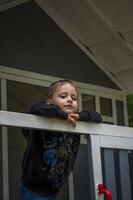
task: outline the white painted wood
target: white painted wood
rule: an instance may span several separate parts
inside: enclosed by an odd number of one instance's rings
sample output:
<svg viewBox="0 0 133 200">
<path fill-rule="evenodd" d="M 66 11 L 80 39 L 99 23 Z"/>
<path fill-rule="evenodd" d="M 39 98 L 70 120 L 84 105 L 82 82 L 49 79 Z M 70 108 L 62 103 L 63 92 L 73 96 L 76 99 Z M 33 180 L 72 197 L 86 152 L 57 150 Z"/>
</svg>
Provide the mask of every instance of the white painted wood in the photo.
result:
<svg viewBox="0 0 133 200">
<path fill-rule="evenodd" d="M 117 124 L 117 118 L 116 105 L 116 99 L 114 97 L 112 100 L 112 105 L 113 119 L 113 124 Z"/>
<path fill-rule="evenodd" d="M 133 149 L 133 137 L 128 137 L 130 138 L 126 137 L 128 138 L 121 137 L 109 136 L 111 137 L 106 136 L 102 136 L 104 135 L 100 136 L 99 140 L 100 142 L 100 146 L 103 147 L 108 148 L 123 149 Z M 126 136 L 126 133 L 125 134 Z"/>
<path fill-rule="evenodd" d="M 91 150 L 92 162 L 93 174 L 95 189 L 95 200 L 103 200 L 103 197 L 98 195 L 98 189 L 97 191 L 98 187 L 97 189 L 98 184 L 103 183 L 102 172 L 101 160 L 100 145 L 99 135 L 90 135 L 91 146 Z"/>
<path fill-rule="evenodd" d="M 9 200 L 9 173 L 8 168 L 9 170 L 8 165 L 8 132 L 7 127 L 3 127 L 2 125 L 2 171 L 3 177 L 2 175 L 3 185 L 3 200 Z M 7 110 L 7 93 L 6 80 L 2 79 L 1 80 L 1 109 L 6 110 Z"/>
<path fill-rule="evenodd" d="M 60 77 L 55 77 L 46 75 L 38 74 L 40 73 L 31 72 L 14 68 L 0 65 L 0 78 L 2 78 L 15 81 L 27 83 L 35 85 L 45 86 L 49 86 L 50 83 L 58 80 L 62 78 Z M 94 85 L 86 83 L 76 82 L 80 90 L 87 90 L 87 92 L 89 87 L 89 91 L 92 91 L 95 95 L 98 91 L 107 97 L 107 93 L 110 96 L 117 96 L 117 98 L 120 98 L 125 95 L 124 92 L 123 92 L 119 90 L 108 88 L 96 85 Z"/>
<path fill-rule="evenodd" d="M 112 117 L 106 116 L 102 116 L 103 122 L 110 122 L 108 123 L 114 124 L 114 118 Z"/>
<path fill-rule="evenodd" d="M 95 97 L 95 103 L 96 111 L 100 113 L 100 96 L 97 94 Z"/>
<path fill-rule="evenodd" d="M 83 122 L 78 121 L 75 127 L 64 120 L 55 119 L 53 118 L 49 118 L 27 114 L 12 112 L 4 111 L 0 111 L 0 125 L 6 126 L 25 127 L 33 128 L 38 129 L 54 130 L 58 130 L 66 132 L 83 134 L 88 135 L 92 134 L 96 135 L 102 135 L 120 137 L 129 138 L 133 138 L 133 128 L 129 127 L 113 125 L 109 125 L 100 123 L 100 124 L 95 123 Z M 60 123 L 60 128 L 59 126 Z"/>
<path fill-rule="evenodd" d="M 128 111 L 127 104 L 126 95 L 124 99 L 123 98 L 124 109 L 124 113 L 125 125 L 128 126 Z"/>
</svg>

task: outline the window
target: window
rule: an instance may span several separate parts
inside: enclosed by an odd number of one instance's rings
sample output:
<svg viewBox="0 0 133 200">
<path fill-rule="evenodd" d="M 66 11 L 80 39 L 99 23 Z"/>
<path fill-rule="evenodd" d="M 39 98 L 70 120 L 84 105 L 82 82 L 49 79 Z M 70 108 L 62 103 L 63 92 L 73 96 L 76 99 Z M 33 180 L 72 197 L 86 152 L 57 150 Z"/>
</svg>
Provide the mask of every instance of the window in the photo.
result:
<svg viewBox="0 0 133 200">
<path fill-rule="evenodd" d="M 91 95 L 83 94 L 82 95 L 82 109 L 85 110 L 91 110 L 95 111 L 95 97 Z"/>
<path fill-rule="evenodd" d="M 125 125 L 124 112 L 124 106 L 122 101 L 116 100 L 116 105 L 117 119 L 117 124 L 120 125 Z"/>
<path fill-rule="evenodd" d="M 125 100 L 125 96 L 122 94 L 118 92 L 118 94 L 113 91 L 109 91 L 107 90 L 102 92 L 101 88 L 98 92 L 94 87 L 94 90 L 93 87 L 90 89 L 84 88 L 86 89 L 81 88 L 81 90 L 79 87 L 79 109 L 82 110 L 90 110 L 99 112 L 102 115 L 103 123 L 109 124 L 113 124 L 124 125 L 125 119 L 125 112 L 124 108 L 125 104 L 124 105 Z"/>
<path fill-rule="evenodd" d="M 105 116 L 112 117 L 112 103 L 111 99 L 103 97 L 100 97 L 100 110 L 102 115 Z"/>
</svg>

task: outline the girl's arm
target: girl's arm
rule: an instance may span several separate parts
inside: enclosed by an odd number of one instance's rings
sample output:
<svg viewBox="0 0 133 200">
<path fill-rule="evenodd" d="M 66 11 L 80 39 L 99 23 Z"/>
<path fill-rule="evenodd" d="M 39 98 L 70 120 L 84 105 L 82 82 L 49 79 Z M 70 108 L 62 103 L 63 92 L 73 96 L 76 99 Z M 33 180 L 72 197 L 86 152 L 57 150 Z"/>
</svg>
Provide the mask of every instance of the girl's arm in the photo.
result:
<svg viewBox="0 0 133 200">
<path fill-rule="evenodd" d="M 44 101 L 42 102 L 40 102 L 35 104 L 31 107 L 30 114 L 36 114 L 34 115 L 44 116 L 52 118 L 66 119 L 68 118 L 68 114 L 62 111 L 58 105 L 53 104 L 49 104 Z"/>
<path fill-rule="evenodd" d="M 40 116 L 44 116 L 52 118 L 55 118 L 64 119 L 64 120 L 68 118 L 68 114 L 64 112 L 60 109 L 58 105 L 53 104 L 49 104 L 44 101 L 40 102 L 39 102 L 35 104 L 31 107 L 30 112 L 27 113 L 32 114 Z M 23 129 L 22 130 L 22 134 L 28 139 L 30 136 L 30 129 L 25 128 Z"/>
<path fill-rule="evenodd" d="M 82 111 L 80 112 L 79 113 L 79 121 L 83 121 L 90 122 L 98 123 L 102 122 L 102 118 L 100 114 L 98 112 L 92 111 Z"/>
</svg>

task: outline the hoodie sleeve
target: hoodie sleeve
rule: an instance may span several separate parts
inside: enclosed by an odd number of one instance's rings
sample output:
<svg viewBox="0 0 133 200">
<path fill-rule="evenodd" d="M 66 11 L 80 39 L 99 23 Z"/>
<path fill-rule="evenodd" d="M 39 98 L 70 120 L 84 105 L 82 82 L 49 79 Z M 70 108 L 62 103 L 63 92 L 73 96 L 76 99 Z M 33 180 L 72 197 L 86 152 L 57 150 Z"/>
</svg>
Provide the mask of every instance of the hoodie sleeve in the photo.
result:
<svg viewBox="0 0 133 200">
<path fill-rule="evenodd" d="M 100 114 L 98 112 L 92 111 L 82 111 L 80 112 L 79 113 L 79 121 L 83 121 L 90 122 L 98 123 L 102 122 L 102 118 Z"/>
<path fill-rule="evenodd" d="M 32 114 L 40 116 L 44 116 L 46 117 L 53 118 L 64 119 L 64 120 L 68 118 L 68 114 L 62 111 L 58 105 L 52 104 L 48 104 L 44 101 L 40 102 L 39 102 L 33 105 L 30 110 L 30 111 L 26 113 L 28 114 Z M 22 128 L 22 133 L 25 137 L 28 141 L 28 139 L 30 135 L 29 132 L 30 134 L 30 129 L 24 128 L 23 130 Z"/>
<path fill-rule="evenodd" d="M 62 111 L 58 105 L 53 104 L 49 104 L 43 101 L 44 102 L 40 102 L 35 104 L 31 107 L 30 114 L 34 114 L 36 115 L 43 116 L 51 118 L 67 119 L 68 118 L 68 114 Z"/>
</svg>

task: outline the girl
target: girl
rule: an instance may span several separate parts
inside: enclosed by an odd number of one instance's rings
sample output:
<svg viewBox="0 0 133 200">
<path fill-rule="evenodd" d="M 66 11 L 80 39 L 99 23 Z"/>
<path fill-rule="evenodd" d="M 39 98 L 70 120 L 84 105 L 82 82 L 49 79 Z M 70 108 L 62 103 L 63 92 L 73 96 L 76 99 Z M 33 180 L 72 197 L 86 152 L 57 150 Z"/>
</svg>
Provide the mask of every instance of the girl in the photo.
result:
<svg viewBox="0 0 133 200">
<path fill-rule="evenodd" d="M 54 132 L 45 130 L 35 130 L 25 129 L 22 134 L 27 138 L 28 144 L 24 156 L 22 167 L 23 171 L 21 181 L 21 200 L 55 200 L 59 190 L 67 179 L 73 168 L 76 159 L 80 141 L 80 135 L 76 134 L 72 134 L 61 132 L 56 131 Z M 101 116 L 99 113 L 91 111 L 86 111 L 78 112 L 77 88 L 74 82 L 70 80 L 59 80 L 51 85 L 48 89 L 48 97 L 46 102 L 40 102 L 36 104 L 31 107 L 30 114 L 55 118 L 66 120 L 71 123 L 75 126 L 77 120 L 84 121 L 99 123 L 101 122 Z"/>
</svg>

